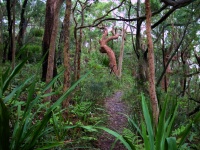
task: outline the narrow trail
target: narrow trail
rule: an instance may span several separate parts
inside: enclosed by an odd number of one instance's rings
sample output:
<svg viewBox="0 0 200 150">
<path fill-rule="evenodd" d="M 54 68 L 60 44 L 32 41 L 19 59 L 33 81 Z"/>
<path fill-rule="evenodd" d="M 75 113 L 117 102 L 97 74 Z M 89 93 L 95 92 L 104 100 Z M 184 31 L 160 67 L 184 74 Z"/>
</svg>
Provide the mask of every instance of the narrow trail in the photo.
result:
<svg viewBox="0 0 200 150">
<path fill-rule="evenodd" d="M 108 117 L 107 128 L 119 132 L 117 133 L 122 133 L 123 129 L 127 126 L 127 118 L 122 114 L 128 114 L 128 107 L 126 103 L 122 101 L 122 97 L 123 93 L 120 91 L 119 91 L 115 93 L 109 98 L 105 99 L 104 105 L 109 116 Z M 110 150 L 111 147 L 115 140 L 115 137 L 105 132 L 103 132 L 99 139 L 98 146 L 100 150 Z M 114 149 L 112 150 L 126 150 L 126 148 L 118 141 L 115 145 Z"/>
</svg>

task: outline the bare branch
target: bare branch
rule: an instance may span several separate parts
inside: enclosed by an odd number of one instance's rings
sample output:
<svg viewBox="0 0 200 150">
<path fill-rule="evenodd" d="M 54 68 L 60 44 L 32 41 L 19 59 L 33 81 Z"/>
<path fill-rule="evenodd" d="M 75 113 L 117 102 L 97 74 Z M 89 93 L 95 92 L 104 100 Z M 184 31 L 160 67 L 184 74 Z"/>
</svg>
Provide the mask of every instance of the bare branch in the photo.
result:
<svg viewBox="0 0 200 150">
<path fill-rule="evenodd" d="M 93 21 L 93 24 L 96 24 L 94 23 L 106 17 L 109 13 L 122 6 L 122 5 L 125 1 L 126 0 L 122 0 L 122 2 L 117 6 L 107 12 L 106 14 L 99 18 Z"/>
<path fill-rule="evenodd" d="M 195 1 L 196 0 L 177 0 L 179 1 L 171 0 L 162 0 L 160 1 L 166 4 L 166 5 L 173 6 L 184 5 L 184 6 L 191 3 Z"/>
<path fill-rule="evenodd" d="M 157 82 L 156 86 L 158 86 L 160 83 L 163 77 L 164 76 L 167 69 L 169 65 L 169 64 L 175 55 L 178 51 L 178 50 L 180 47 L 186 34 L 186 33 L 190 20 L 189 20 L 187 25 L 185 29 L 182 37 L 174 52 L 173 52 L 166 65 L 160 77 Z"/>
<path fill-rule="evenodd" d="M 103 16 L 99 18 L 92 22 L 94 23 L 90 25 L 81 26 L 76 29 L 91 27 L 95 27 L 102 23 L 102 22 L 107 21 L 124 21 L 129 22 L 133 21 L 142 20 L 142 21 L 146 19 L 146 17 L 144 14 L 143 16 L 134 18 L 125 18 L 117 16 L 120 18 L 105 18 L 106 16 L 103 17 Z M 167 5 L 163 5 L 160 9 L 160 10 L 153 12 L 152 15 L 153 16 L 160 13 L 162 11 L 167 7 Z M 97 21 L 98 19 L 98 23 Z"/>
</svg>

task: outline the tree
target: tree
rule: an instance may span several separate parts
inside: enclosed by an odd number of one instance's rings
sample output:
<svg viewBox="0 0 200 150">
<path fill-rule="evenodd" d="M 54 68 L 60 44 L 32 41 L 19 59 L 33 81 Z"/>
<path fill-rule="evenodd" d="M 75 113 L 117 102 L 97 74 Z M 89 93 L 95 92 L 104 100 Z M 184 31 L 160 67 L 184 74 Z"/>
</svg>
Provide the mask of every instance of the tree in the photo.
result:
<svg viewBox="0 0 200 150">
<path fill-rule="evenodd" d="M 157 126 L 158 122 L 159 112 L 158 102 L 156 93 L 155 82 L 155 69 L 154 56 L 153 43 L 151 35 L 151 11 L 150 0 L 145 0 L 146 19 L 146 32 L 147 36 L 148 52 L 148 69 L 149 75 L 148 73 L 149 89 L 149 93 L 151 101 L 152 109 L 153 113 L 153 117 L 155 126 Z"/>
<path fill-rule="evenodd" d="M 56 68 L 55 57 L 56 39 L 58 27 L 59 15 L 60 9 L 63 2 L 63 0 L 47 0 L 46 6 L 45 25 L 45 29 L 43 38 L 42 49 L 42 57 L 44 58 L 42 68 L 42 81 L 50 82 L 49 81 L 53 78 L 53 72 L 55 76 L 56 72 Z"/>
<path fill-rule="evenodd" d="M 28 24 L 28 20 L 26 20 L 25 16 L 25 12 L 28 0 L 24 0 L 24 3 L 23 1 L 20 17 L 19 31 L 18 38 L 18 50 L 21 50 L 19 49 L 23 46 L 23 42 L 26 29 Z"/>
<path fill-rule="evenodd" d="M 122 40 L 120 50 L 119 60 L 118 65 L 118 76 L 121 77 L 122 75 L 122 66 L 123 60 L 124 50 L 124 46 L 126 34 L 126 30 L 128 26 L 127 26 L 125 30 L 125 22 L 123 22 L 122 36 Z"/>
<path fill-rule="evenodd" d="M 116 76 L 121 77 L 122 73 L 122 64 L 123 60 L 124 46 L 125 37 L 126 31 L 125 24 L 124 22 L 123 28 L 121 32 L 122 33 L 117 33 L 117 29 L 113 28 L 115 27 L 115 24 L 113 25 L 111 33 L 112 33 L 112 36 L 108 37 L 108 31 L 107 27 L 101 27 L 99 28 L 103 29 L 103 35 L 101 39 L 99 40 L 100 46 L 100 52 L 102 53 L 106 53 L 108 55 L 109 61 L 109 65 L 111 72 L 110 70 L 111 74 L 113 72 Z M 112 49 L 112 48 L 108 46 L 108 42 L 115 39 L 118 39 L 119 36 L 122 36 L 122 43 L 121 43 L 119 59 L 118 65 L 117 66 L 117 62 L 116 58 L 115 53 Z"/>
<path fill-rule="evenodd" d="M 71 0 L 66 0 L 66 6 L 64 22 L 64 47 L 63 51 L 64 55 L 64 66 L 65 70 L 64 75 L 64 81 L 63 90 L 64 92 L 67 91 L 70 86 L 70 58 L 69 54 L 70 44 L 70 22 L 71 8 L 71 4 L 72 6 Z M 69 98 L 67 99 L 63 102 L 63 108 L 68 108 L 69 104 Z"/>
<path fill-rule="evenodd" d="M 8 39 L 8 60 L 11 61 L 12 61 L 12 68 L 14 68 L 15 64 L 15 8 L 16 0 L 12 1 L 8 0 L 6 4 L 7 11 L 8 23 L 8 30 L 9 34 Z"/>
<path fill-rule="evenodd" d="M 108 34 L 108 29 L 106 27 L 102 27 L 103 29 L 103 35 L 101 39 L 99 40 L 100 46 L 100 52 L 103 53 L 107 53 L 107 54 L 109 58 L 109 66 L 111 70 L 111 72 L 112 72 L 116 75 L 118 75 L 118 68 L 117 66 L 115 52 L 114 54 L 113 50 L 106 44 L 110 41 L 114 39 L 119 39 L 117 38 L 121 35 L 117 33 L 116 34 L 114 27 L 113 25 L 112 32 L 112 36 L 111 36 L 107 38 Z"/>
<path fill-rule="evenodd" d="M 61 6 L 63 2 L 63 0 L 48 0 L 46 6 L 46 14 L 45 27 L 45 31 L 43 39 L 43 55 L 44 57 L 49 59 L 44 59 L 43 70 L 43 75 L 46 74 L 46 83 L 49 83 L 53 77 L 53 75 L 55 67 L 55 56 L 56 40 L 58 27 L 59 19 L 59 14 Z M 50 95 L 46 100 L 46 101 L 51 99 Z M 47 93 L 51 92 L 51 87 L 47 92 Z M 44 75 L 43 78 L 44 80 Z"/>
<path fill-rule="evenodd" d="M 76 50 L 74 58 L 74 75 L 75 80 L 79 79 L 80 77 L 81 56 L 81 52 L 82 48 L 81 47 L 83 34 L 83 30 L 84 28 L 97 27 L 101 22 L 101 20 L 108 16 L 109 16 L 109 14 L 118 8 L 123 4 L 125 0 L 123 0 L 120 4 L 113 8 L 114 3 L 110 2 L 108 4 L 100 5 L 103 3 L 96 1 L 95 0 L 94 3 L 91 3 L 94 1 L 88 1 L 83 2 L 79 0 L 77 0 L 74 6 L 73 11 L 73 16 L 75 24 L 74 31 L 74 35 L 76 46 Z M 86 10 L 89 9 L 90 11 L 92 4 L 93 4 L 94 4 L 93 10 L 94 8 L 94 12 L 90 12 L 89 14 L 85 15 Z M 98 13 L 96 14 L 96 10 L 95 7 L 96 7 L 98 6 L 103 9 L 101 10 L 103 11 L 99 10 L 97 11 Z M 87 18 L 89 23 L 86 26 L 85 24 L 85 20 L 86 16 L 88 16 Z M 109 10 L 105 13 L 102 13 L 105 11 L 105 7 Z M 79 20 L 77 19 L 76 15 L 80 15 Z M 95 15 L 91 17 L 91 13 L 94 13 Z M 91 18 L 93 18 L 93 21 L 91 21 Z M 110 9 L 111 7 L 112 5 L 112 9 Z"/>
<path fill-rule="evenodd" d="M 11 43 L 12 47 L 11 45 L 12 55 L 12 69 L 16 68 L 15 67 L 15 58 L 16 48 L 15 33 L 15 14 L 16 0 L 13 1 L 13 5 L 12 16 L 13 14 L 12 23 L 12 45 Z"/>
<path fill-rule="evenodd" d="M 75 81 L 79 79 L 80 78 L 81 64 L 81 56 L 82 46 L 83 30 L 82 26 L 84 26 L 85 16 L 85 10 L 92 5 L 87 0 L 84 2 L 79 1 L 81 0 L 77 0 L 73 9 L 73 18 L 75 23 L 74 32 L 74 36 L 76 49 L 74 59 L 74 79 Z M 79 21 L 76 16 L 77 11 L 80 16 L 80 20 Z M 80 24 L 79 22 L 80 21 Z"/>
</svg>

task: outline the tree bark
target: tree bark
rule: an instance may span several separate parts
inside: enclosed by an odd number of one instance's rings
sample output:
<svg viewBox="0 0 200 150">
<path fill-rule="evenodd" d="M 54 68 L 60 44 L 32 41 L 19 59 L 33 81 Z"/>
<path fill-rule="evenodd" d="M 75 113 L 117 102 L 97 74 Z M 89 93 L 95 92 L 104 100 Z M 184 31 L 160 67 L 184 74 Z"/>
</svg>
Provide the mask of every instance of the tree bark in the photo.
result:
<svg viewBox="0 0 200 150">
<path fill-rule="evenodd" d="M 3 10 L 1 4 L 0 7 L 0 58 L 2 61 L 0 61 L 0 65 L 2 65 L 3 61 L 4 58 L 3 57 L 4 52 L 3 45 L 4 47 L 3 40 L 3 33 L 2 35 L 3 31 L 3 27 L 2 29 L 3 25 Z"/>
<path fill-rule="evenodd" d="M 138 89 L 146 93 L 145 89 L 144 88 L 145 84 L 148 79 L 147 78 L 148 74 L 147 67 L 148 69 L 147 62 L 147 58 L 145 54 L 147 54 L 147 52 L 145 46 L 142 46 L 145 44 L 142 44 L 141 27 L 141 26 L 143 22 L 145 19 L 146 18 L 142 18 L 138 20 L 137 19 L 136 27 L 136 31 L 135 48 L 135 52 L 138 59 L 138 66 L 137 64 L 138 68 L 137 83 Z M 141 0 L 137 0 L 137 18 L 141 17 Z"/>
<path fill-rule="evenodd" d="M 109 58 L 109 66 L 111 70 L 111 72 L 115 72 L 113 73 L 118 76 L 118 70 L 116 60 L 115 54 L 111 48 L 107 45 L 108 42 L 114 39 L 118 39 L 119 35 L 120 34 L 113 34 L 113 36 L 107 38 L 108 34 L 108 31 L 106 27 L 104 27 L 103 35 L 101 39 L 100 41 L 99 39 L 100 47 L 100 52 L 103 53 L 107 53 L 107 54 Z"/>
<path fill-rule="evenodd" d="M 45 24 L 45 29 L 43 38 L 42 49 L 42 56 L 44 60 L 43 59 L 42 70 L 42 76 L 41 80 L 44 81 L 50 80 L 48 79 L 47 79 L 48 64 L 54 62 L 54 64 L 50 67 L 52 67 L 49 71 L 50 74 L 54 68 L 54 74 L 56 71 L 56 64 L 54 60 L 55 59 L 55 44 L 56 40 L 57 32 L 59 17 L 59 11 L 61 6 L 63 2 L 63 0 L 47 0 L 46 7 Z M 48 77 L 49 78 L 51 78 L 51 75 L 49 74 Z M 51 53 L 52 54 L 49 54 L 50 50 L 52 50 Z M 50 58 L 52 60 L 47 60 Z M 54 58 L 52 58 L 53 56 Z"/>
<path fill-rule="evenodd" d="M 12 18 L 12 14 L 11 1 L 9 0 L 7 0 L 6 6 L 7 10 L 8 24 L 8 34 L 9 32 L 8 41 L 8 52 L 7 56 L 8 54 L 7 59 L 10 61 L 12 61 L 12 49 L 13 45 L 12 30 L 12 26 L 13 28 L 12 22 L 13 24 Z"/>
<path fill-rule="evenodd" d="M 74 79 L 75 81 L 79 79 L 80 78 L 81 66 L 81 54 L 82 48 L 81 49 L 82 42 L 83 32 L 82 30 L 84 29 L 80 28 L 80 27 L 84 26 L 84 12 L 86 8 L 90 6 L 89 4 L 88 6 L 88 1 L 83 2 L 79 1 L 77 1 L 73 9 L 73 16 L 75 24 L 74 30 L 74 34 L 76 49 L 74 59 Z M 75 16 L 75 12 L 79 12 L 81 16 L 81 22 L 79 27 L 78 27 L 78 23 Z M 75 11 L 76 8 L 78 3 L 80 4 L 81 8 L 81 10 Z M 78 33 L 79 31 L 79 35 Z"/>
<path fill-rule="evenodd" d="M 60 65 L 62 64 L 63 60 L 63 54 L 64 40 L 64 20 L 61 27 L 60 35 L 59 36 L 58 49 L 57 60 L 57 64 Z"/>
<path fill-rule="evenodd" d="M 46 17 L 51 17 L 49 18 L 53 20 L 50 20 L 46 19 L 49 21 L 53 21 L 49 24 L 54 24 L 49 26 L 51 27 L 49 28 L 53 28 L 52 29 L 49 40 L 49 45 L 46 46 L 49 46 L 48 62 L 47 65 L 46 79 L 46 83 L 48 83 L 52 80 L 54 72 L 55 66 L 55 56 L 56 40 L 58 28 L 59 20 L 59 14 L 61 6 L 63 2 L 63 0 L 48 0 L 47 3 L 47 9 L 49 9 L 50 9 L 50 12 L 47 11 L 46 13 Z M 50 87 L 46 92 L 46 93 L 50 93 L 52 89 Z M 51 99 L 50 95 L 45 101 L 47 101 L 51 100 Z M 48 12 L 49 14 L 50 13 L 50 16 L 48 16 Z M 47 27 L 48 29 L 48 24 Z"/>
<path fill-rule="evenodd" d="M 4 7 L 0 5 L 0 44 L 4 43 L 3 42 L 3 33 L 2 35 L 3 31 L 3 27 L 2 29 L 3 25 L 3 8 L 1 7 Z M 1 3 L 0 2 L 0 4 L 1 4 Z"/>
<path fill-rule="evenodd" d="M 16 0 L 14 0 L 13 3 L 13 11 L 12 9 L 13 18 L 12 23 L 13 21 L 12 26 L 12 43 L 13 41 L 12 46 L 12 69 L 16 68 L 15 67 L 15 57 L 16 49 L 15 34 L 15 12 Z"/>
<path fill-rule="evenodd" d="M 20 50 L 23 45 L 24 36 L 26 29 L 26 28 L 28 24 L 28 22 L 25 18 L 24 13 L 25 15 L 25 11 L 27 4 L 28 0 L 24 0 L 23 5 L 22 3 L 22 8 L 20 16 L 21 20 L 20 21 L 19 27 L 18 42 L 18 51 L 20 51 Z M 21 57 L 21 53 L 20 56 L 18 57 Z"/>
<path fill-rule="evenodd" d="M 64 55 L 64 66 L 65 70 L 64 75 L 64 83 L 63 90 L 64 92 L 68 90 L 70 86 L 70 56 L 69 54 L 70 50 L 69 52 L 70 46 L 70 22 L 71 8 L 71 4 L 72 6 L 71 0 L 66 0 L 66 8 L 64 22 L 64 47 L 63 51 Z M 68 108 L 69 104 L 69 98 L 68 98 L 64 101 L 63 102 L 63 108 Z"/>
<path fill-rule="evenodd" d="M 146 32 L 147 36 L 148 50 L 148 58 L 149 72 L 148 76 L 149 84 L 149 92 L 152 108 L 154 124 L 156 127 L 158 123 L 159 114 L 159 110 L 157 97 L 156 93 L 155 82 L 155 69 L 154 56 L 153 43 L 151 33 L 151 11 L 150 0 L 145 0 L 146 19 Z"/>
<path fill-rule="evenodd" d="M 125 22 L 123 22 L 122 38 L 122 40 L 120 49 L 120 53 L 118 67 L 118 77 L 121 77 L 122 75 L 122 67 L 123 61 L 124 49 L 125 37 L 126 31 L 125 26 Z"/>
</svg>

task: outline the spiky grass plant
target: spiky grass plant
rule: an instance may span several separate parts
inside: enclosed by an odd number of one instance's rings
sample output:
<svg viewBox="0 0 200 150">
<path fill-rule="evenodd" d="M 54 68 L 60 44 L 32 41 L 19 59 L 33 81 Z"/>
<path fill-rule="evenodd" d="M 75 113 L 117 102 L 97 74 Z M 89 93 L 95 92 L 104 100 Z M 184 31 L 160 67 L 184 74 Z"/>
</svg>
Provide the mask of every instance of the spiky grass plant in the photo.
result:
<svg viewBox="0 0 200 150">
<path fill-rule="evenodd" d="M 3 73 L 1 74 L 0 85 L 0 150 L 4 150 L 8 149 L 13 150 L 29 150 L 38 148 L 39 149 L 48 149 L 62 145 L 67 143 L 64 141 L 57 140 L 52 142 L 50 141 L 42 142 L 38 140 L 45 139 L 47 134 L 51 133 L 56 132 L 56 126 L 55 115 L 53 113 L 67 97 L 71 91 L 73 91 L 78 84 L 87 76 L 87 74 L 70 87 L 69 90 L 64 93 L 59 99 L 43 112 L 44 113 L 43 118 L 39 120 L 35 119 L 41 111 L 42 107 L 38 107 L 44 97 L 55 94 L 54 92 L 45 95 L 45 91 L 51 87 L 62 74 L 62 72 L 52 79 L 52 81 L 44 87 L 44 89 L 37 95 L 35 95 L 36 91 L 36 81 L 33 76 L 29 78 L 22 83 L 18 86 L 13 89 L 7 90 L 11 83 L 14 78 L 19 72 L 26 62 L 25 60 L 17 65 L 15 69 L 10 73 L 10 70 L 8 69 Z M 17 101 L 24 90 L 28 92 L 26 101 Z M 9 108 L 14 108 L 14 106 L 16 111 L 15 116 L 16 118 L 13 122 Z M 52 117 L 54 123 L 54 127 L 50 126 L 49 122 Z M 62 128 L 69 129 L 77 127 L 78 126 L 66 126 Z"/>
</svg>

